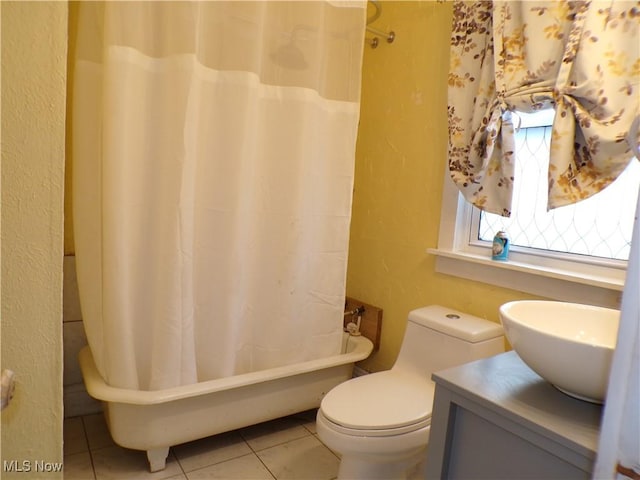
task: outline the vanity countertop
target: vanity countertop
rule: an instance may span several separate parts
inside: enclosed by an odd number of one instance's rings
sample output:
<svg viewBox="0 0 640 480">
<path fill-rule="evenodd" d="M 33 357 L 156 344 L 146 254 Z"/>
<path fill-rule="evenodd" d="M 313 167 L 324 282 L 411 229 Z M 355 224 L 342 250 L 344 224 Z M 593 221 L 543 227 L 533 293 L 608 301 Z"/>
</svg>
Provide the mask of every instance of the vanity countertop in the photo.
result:
<svg viewBox="0 0 640 480">
<path fill-rule="evenodd" d="M 559 391 L 529 368 L 514 351 L 437 372 L 432 377 L 436 384 L 436 398 L 433 415 L 429 457 L 429 463 L 442 465 L 445 473 L 451 461 L 453 448 L 451 439 L 456 435 L 456 412 L 464 410 L 482 418 L 482 422 L 487 422 L 500 427 L 496 432 L 505 430 L 515 437 L 525 440 L 524 447 L 531 445 L 552 455 L 565 459 L 582 470 L 589 470 L 595 460 L 602 410 L 602 406 L 573 398 Z M 436 477 L 447 478 L 438 466 L 433 472 L 437 473 Z M 511 445 L 509 440 L 504 445 Z"/>
</svg>

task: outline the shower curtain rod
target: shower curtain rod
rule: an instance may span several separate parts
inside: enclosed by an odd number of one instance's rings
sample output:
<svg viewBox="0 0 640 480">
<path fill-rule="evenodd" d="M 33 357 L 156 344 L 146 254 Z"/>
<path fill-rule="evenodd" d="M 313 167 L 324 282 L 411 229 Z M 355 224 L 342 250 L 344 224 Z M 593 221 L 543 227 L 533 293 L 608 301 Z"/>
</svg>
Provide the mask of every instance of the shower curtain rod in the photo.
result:
<svg viewBox="0 0 640 480">
<path fill-rule="evenodd" d="M 382 11 L 382 7 L 379 2 L 379 0 L 367 0 L 374 6 L 375 10 L 374 14 L 369 18 L 367 19 L 366 28 L 367 31 L 381 37 L 386 39 L 387 43 L 392 43 L 395 39 L 395 31 L 384 32 L 375 28 L 368 26 L 372 23 L 377 20 L 380 16 Z M 368 42 L 372 48 L 376 48 L 379 42 L 377 37 L 368 40 Z"/>
</svg>

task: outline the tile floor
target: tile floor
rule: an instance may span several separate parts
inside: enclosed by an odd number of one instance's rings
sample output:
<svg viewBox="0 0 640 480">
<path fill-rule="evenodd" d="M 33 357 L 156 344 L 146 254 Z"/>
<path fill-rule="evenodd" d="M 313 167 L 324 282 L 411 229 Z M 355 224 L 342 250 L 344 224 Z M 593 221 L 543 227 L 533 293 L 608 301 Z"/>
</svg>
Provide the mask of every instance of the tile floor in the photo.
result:
<svg viewBox="0 0 640 480">
<path fill-rule="evenodd" d="M 200 479 L 235 479 L 246 480 L 259 479 L 330 480 L 337 476 L 339 457 L 321 443 L 317 437 L 315 427 L 315 410 L 303 413 L 180 445 L 171 448 L 165 471 L 149 473 L 145 452 L 124 449 L 114 444 L 110 437 L 102 414 L 90 415 L 65 419 L 64 430 L 64 480 L 149 479 L 193 480 Z"/>
</svg>

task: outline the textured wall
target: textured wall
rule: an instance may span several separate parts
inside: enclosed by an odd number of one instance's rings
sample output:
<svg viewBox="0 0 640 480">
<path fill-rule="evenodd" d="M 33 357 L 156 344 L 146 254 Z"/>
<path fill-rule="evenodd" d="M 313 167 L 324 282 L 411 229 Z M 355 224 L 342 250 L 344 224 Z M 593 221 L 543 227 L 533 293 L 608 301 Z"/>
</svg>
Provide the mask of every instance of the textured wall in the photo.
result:
<svg viewBox="0 0 640 480">
<path fill-rule="evenodd" d="M 383 42 L 376 50 L 365 47 L 361 115 L 357 150 L 354 198 L 349 257 L 347 292 L 350 296 L 384 309 L 381 350 L 364 363 L 365 368 L 376 370 L 389 368 L 396 358 L 405 329 L 407 314 L 411 309 L 430 304 L 441 304 L 498 322 L 498 307 L 508 300 L 533 297 L 520 293 L 435 273 L 435 257 L 426 253 L 426 249 L 437 246 L 447 142 L 446 105 L 449 39 L 452 11 L 451 4 L 432 1 L 382 2 L 382 15 L 373 26 L 379 29 L 393 29 L 397 34 L 397 40 L 390 46 Z"/>
<path fill-rule="evenodd" d="M 64 127 L 65 113 L 67 19 L 67 2 L 1 2 L 2 54 L 2 258 L 1 296 L 2 300 L 1 367 L 15 370 L 17 385 L 15 399 L 2 414 L 2 478 L 62 478 L 61 473 L 47 473 L 37 470 L 35 462 L 62 462 L 62 274 L 63 242 Z M 4 461 L 16 460 L 25 472 L 12 474 L 6 471 Z"/>
</svg>

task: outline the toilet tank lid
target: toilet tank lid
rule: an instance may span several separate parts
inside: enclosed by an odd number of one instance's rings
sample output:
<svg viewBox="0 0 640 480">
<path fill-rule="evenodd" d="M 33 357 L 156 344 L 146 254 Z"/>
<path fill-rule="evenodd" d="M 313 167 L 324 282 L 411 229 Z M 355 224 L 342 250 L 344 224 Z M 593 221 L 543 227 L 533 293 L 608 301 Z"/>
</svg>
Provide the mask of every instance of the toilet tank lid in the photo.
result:
<svg viewBox="0 0 640 480">
<path fill-rule="evenodd" d="M 419 324 L 445 334 L 473 343 L 489 340 L 503 335 L 503 329 L 501 325 L 469 314 L 438 305 L 432 305 L 414 310 L 409 313 L 409 321 Z"/>
</svg>

